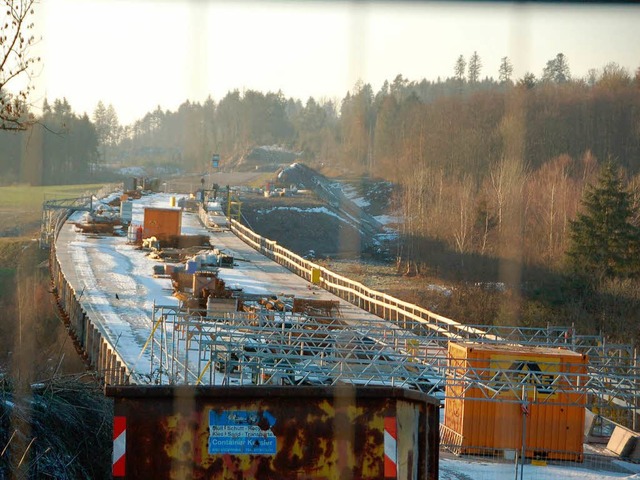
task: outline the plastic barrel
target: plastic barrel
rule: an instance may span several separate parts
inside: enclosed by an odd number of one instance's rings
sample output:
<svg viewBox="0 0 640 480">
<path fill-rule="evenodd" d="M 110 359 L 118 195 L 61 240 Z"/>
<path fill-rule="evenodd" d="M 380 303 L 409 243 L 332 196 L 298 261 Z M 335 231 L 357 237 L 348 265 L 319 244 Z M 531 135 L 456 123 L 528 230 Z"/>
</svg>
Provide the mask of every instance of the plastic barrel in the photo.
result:
<svg viewBox="0 0 640 480">
<path fill-rule="evenodd" d="M 198 269 L 198 262 L 193 260 L 190 260 L 186 262 L 186 272 L 189 273 L 196 273 L 196 272 Z"/>
</svg>

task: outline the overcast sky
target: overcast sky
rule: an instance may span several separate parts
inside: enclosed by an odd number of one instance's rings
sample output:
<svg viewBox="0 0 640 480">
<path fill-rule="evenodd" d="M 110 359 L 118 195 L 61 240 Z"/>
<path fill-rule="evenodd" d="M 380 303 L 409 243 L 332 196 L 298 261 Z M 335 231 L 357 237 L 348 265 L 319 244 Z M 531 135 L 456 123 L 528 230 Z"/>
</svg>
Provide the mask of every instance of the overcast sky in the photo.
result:
<svg viewBox="0 0 640 480">
<path fill-rule="evenodd" d="M 217 102 L 231 89 L 282 90 L 285 96 L 306 101 L 307 97 L 341 99 L 360 78 L 377 92 L 386 78 L 390 81 L 399 73 L 410 80 L 446 78 L 453 75 L 454 62 L 461 53 L 467 59 L 476 50 L 484 64 L 480 75 L 498 77 L 499 60 L 506 55 L 512 60 L 516 79 L 529 71 L 539 77 L 547 61 L 560 52 L 566 54 L 573 77 L 585 77 L 589 68 L 601 68 L 612 60 L 634 72 L 640 65 L 640 6 L 532 5 L 501 3 L 433 3 L 265 2 L 186 0 L 43 0 L 37 7 L 36 25 L 43 38 L 38 47 L 42 58 L 33 101 L 39 107 L 44 99 L 67 98 L 75 112 L 92 114 L 98 101 L 113 104 L 123 124 L 131 123 L 159 105 L 164 109 L 175 109 L 187 99 L 202 101 L 210 94 Z"/>
</svg>

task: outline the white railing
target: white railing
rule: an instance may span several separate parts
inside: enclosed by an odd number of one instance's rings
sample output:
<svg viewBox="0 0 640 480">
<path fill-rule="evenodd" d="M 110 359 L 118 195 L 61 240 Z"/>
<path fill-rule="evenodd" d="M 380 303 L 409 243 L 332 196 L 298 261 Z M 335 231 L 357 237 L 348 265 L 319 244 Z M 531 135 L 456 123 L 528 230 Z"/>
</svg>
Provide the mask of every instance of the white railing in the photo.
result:
<svg viewBox="0 0 640 480">
<path fill-rule="evenodd" d="M 320 281 L 319 286 L 359 307 L 385 319 L 396 323 L 404 328 L 419 329 L 426 329 L 448 338 L 460 340 L 469 339 L 484 339 L 492 341 L 501 340 L 496 335 L 490 334 L 481 329 L 465 325 L 448 318 L 381 292 L 371 289 L 360 283 L 335 273 L 319 265 L 309 261 L 279 245 L 274 241 L 266 239 L 235 220 L 231 220 L 231 230 L 246 243 L 255 249 L 308 281 L 312 281 L 312 272 L 318 269 L 320 273 Z"/>
</svg>

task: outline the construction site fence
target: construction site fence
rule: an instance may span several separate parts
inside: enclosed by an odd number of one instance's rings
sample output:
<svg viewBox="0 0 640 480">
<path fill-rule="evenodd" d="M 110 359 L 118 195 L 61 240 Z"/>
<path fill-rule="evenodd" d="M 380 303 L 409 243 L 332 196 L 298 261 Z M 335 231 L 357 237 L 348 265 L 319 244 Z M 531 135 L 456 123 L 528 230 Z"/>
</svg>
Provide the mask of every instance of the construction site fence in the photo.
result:
<svg viewBox="0 0 640 480">
<path fill-rule="evenodd" d="M 56 226 L 54 238 L 50 245 L 49 264 L 53 290 L 56 300 L 58 312 L 74 342 L 74 345 L 90 367 L 106 384 L 128 384 L 130 375 L 125 363 L 119 355 L 114 347 L 103 335 L 82 306 L 81 301 L 83 291 L 77 292 L 66 279 L 56 254 L 55 239 L 71 213 L 70 209 L 59 216 Z M 97 195 L 106 195 L 108 191 L 102 191 Z"/>
<path fill-rule="evenodd" d="M 578 472 L 582 472 L 592 478 L 599 473 L 608 478 L 612 476 L 632 476 L 637 470 L 637 466 L 613 454 L 606 453 L 606 450 L 598 451 L 584 451 L 580 453 L 564 451 L 546 450 L 539 450 L 533 451 L 525 449 L 524 462 L 521 447 L 500 449 L 478 446 L 474 447 L 466 446 L 462 448 L 456 443 L 447 443 L 449 439 L 442 436 L 442 425 L 440 425 L 441 437 L 439 454 L 441 478 L 458 478 L 455 474 L 451 477 L 447 476 L 461 469 L 454 466 L 462 460 L 467 466 L 467 475 L 475 480 L 493 480 L 497 478 L 506 478 L 507 472 L 513 472 L 512 478 L 521 480 L 543 478 L 565 478 L 568 468 L 577 472 L 571 476 L 578 478 Z"/>
<path fill-rule="evenodd" d="M 589 356 L 591 366 L 596 368 L 613 369 L 617 374 L 626 369 L 630 375 L 635 375 L 637 362 L 637 353 L 632 345 L 608 344 L 601 335 L 578 335 L 573 326 L 558 326 L 534 327 L 463 324 L 413 304 L 367 287 L 360 283 L 335 273 L 292 252 L 273 241 L 261 236 L 232 218 L 230 222 L 230 229 L 246 243 L 258 251 L 301 277 L 363 309 L 416 334 L 430 337 L 442 345 L 450 341 L 472 341 L 486 343 L 495 343 L 530 344 L 538 346 L 564 346 Z"/>
</svg>

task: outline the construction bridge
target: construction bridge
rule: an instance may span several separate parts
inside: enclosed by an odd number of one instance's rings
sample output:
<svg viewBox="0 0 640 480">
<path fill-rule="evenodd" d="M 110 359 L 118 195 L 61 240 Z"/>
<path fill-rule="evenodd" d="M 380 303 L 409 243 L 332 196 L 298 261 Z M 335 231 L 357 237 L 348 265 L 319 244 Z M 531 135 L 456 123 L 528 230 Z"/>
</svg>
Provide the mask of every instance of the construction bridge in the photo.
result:
<svg viewBox="0 0 640 480">
<path fill-rule="evenodd" d="M 565 402 L 599 408 L 599 412 L 616 411 L 619 419 L 634 425 L 640 396 L 636 353 L 631 346 L 608 344 L 603 337 L 581 335 L 571 326 L 542 328 L 463 324 L 365 286 L 300 257 L 231 218 L 227 228 L 206 229 L 197 212 L 182 212 L 182 233 L 207 235 L 212 246 L 236 259 L 232 269 L 216 269 L 218 275 L 234 293 L 227 309 L 214 304 L 203 310 L 173 298 L 170 277 L 154 275 L 153 263 L 144 251 L 129 243 L 125 236 L 84 235 L 75 229 L 73 211 L 92 209 L 91 198 L 48 205 L 43 221 L 43 239 L 50 239 L 52 276 L 59 307 L 79 350 L 107 384 L 141 384 L 240 385 L 268 383 L 326 385 L 389 385 L 420 390 L 443 399 L 454 390 L 456 397 L 476 388 L 486 401 L 523 402 L 528 392 L 567 392 L 572 396 L 539 395 L 536 402 Z M 498 364 L 451 363 L 447 353 L 450 342 L 508 346 L 514 350 L 536 347 L 571 349 L 587 358 L 586 369 L 559 369 L 556 362 L 537 361 L 536 368 L 523 368 L 524 363 Z M 153 194 L 134 202 L 133 222 L 141 225 L 145 207 L 170 204 L 169 194 Z M 295 300 L 308 299 L 310 304 L 335 306 L 326 310 L 293 309 Z M 282 308 L 275 309 L 260 303 L 260 298 L 279 297 Z M 238 302 L 253 306 L 249 311 L 238 311 Z"/>
</svg>

